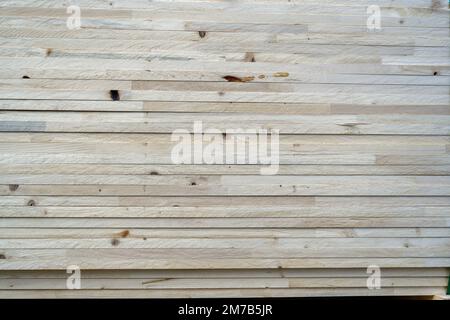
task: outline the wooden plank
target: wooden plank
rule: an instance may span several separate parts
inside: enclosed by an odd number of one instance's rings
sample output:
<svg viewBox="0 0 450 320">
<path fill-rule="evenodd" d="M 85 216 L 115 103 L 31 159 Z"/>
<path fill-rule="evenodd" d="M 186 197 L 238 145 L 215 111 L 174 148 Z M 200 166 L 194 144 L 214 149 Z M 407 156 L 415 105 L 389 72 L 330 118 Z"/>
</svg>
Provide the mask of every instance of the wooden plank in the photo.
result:
<svg viewBox="0 0 450 320">
<path fill-rule="evenodd" d="M 33 229 L 27 228 L 14 228 L 2 228 L 0 236 L 0 239 L 26 239 L 30 238 L 37 239 L 75 239 L 84 238 L 88 239 L 109 238 L 140 238 L 140 239 L 153 237 L 164 238 L 237 238 L 244 233 L 246 238 L 275 238 L 279 237 L 290 238 L 302 238 L 306 237 L 327 238 L 357 238 L 362 237 L 369 238 L 390 237 L 394 238 L 399 237 L 418 238 L 441 237 L 449 237 L 450 229 L 442 227 L 434 228 L 318 228 L 280 229 L 270 228 L 261 229 L 241 228 L 231 229 L 205 228 L 175 229 L 137 228 L 129 229 L 87 228 L 83 229 L 73 228 L 37 228 Z"/>
<path fill-rule="evenodd" d="M 136 270 L 129 269 L 125 270 L 83 270 L 83 279 L 158 279 L 162 278 L 179 279 L 195 279 L 199 278 L 206 279 L 215 278 L 226 279 L 230 278 L 234 279 L 243 278 L 251 279 L 272 278 L 323 278 L 352 278 L 356 279 L 361 278 L 367 278 L 367 270 L 363 268 L 317 269 L 308 269 L 225 269 L 195 270 L 191 269 L 183 270 L 158 270 L 154 269 Z M 383 276 L 394 278 L 436 278 L 448 277 L 450 271 L 445 268 L 383 268 Z M 67 275 L 66 270 L 5 270 L 0 275 L 0 279 L 67 279 Z"/>
<path fill-rule="evenodd" d="M 159 289 L 204 289 L 257 288 L 338 288 L 366 288 L 366 278 L 355 279 L 341 278 L 332 279 L 322 278 L 311 278 L 303 279 L 299 278 L 279 279 L 266 278 L 262 279 L 249 279 L 245 278 L 235 279 L 167 279 L 163 278 L 161 279 L 88 279 L 83 282 L 83 290 L 104 290 L 113 289 L 117 290 L 130 289 L 146 289 L 150 290 Z M 10 279 L 6 280 L 0 279 L 0 290 L 31 290 L 35 289 L 52 290 L 66 290 L 66 279 Z M 417 287 L 444 287 L 447 283 L 448 278 L 443 277 L 439 278 L 383 278 L 381 282 L 381 286 L 386 288 L 412 286 Z"/>
<path fill-rule="evenodd" d="M 276 206 L 282 208 L 287 206 L 331 208 L 333 204 L 344 209 L 353 207 L 361 209 L 371 208 L 375 207 L 387 209 L 400 206 L 409 208 L 420 207 L 446 207 L 450 206 L 450 197 L 414 197 L 410 196 L 406 197 L 331 197 L 325 196 L 315 197 L 311 196 L 293 197 L 244 197 L 240 196 L 232 197 L 193 197 L 177 195 L 172 197 L 148 196 L 143 197 L 135 196 L 128 197 L 88 196 L 79 197 L 65 196 L 56 197 L 36 196 L 32 197 L 22 196 L 2 196 L 2 204 L 7 206 L 88 206 L 107 207 L 113 205 L 119 207 L 159 206 L 160 207 L 168 206 L 172 207 L 193 206 L 199 207 L 212 206 L 222 206 L 226 207 L 233 206 L 258 207 Z M 33 200 L 32 204 L 29 200 Z"/>
<path fill-rule="evenodd" d="M 116 175 L 125 176 L 130 175 L 139 177 L 149 175 L 186 175 L 190 174 L 197 175 L 226 175 L 230 174 L 249 175 L 258 174 L 260 169 L 259 165 L 212 165 L 208 166 L 198 165 L 153 165 L 137 164 L 133 165 L 125 164 L 121 165 L 117 164 L 47 164 L 43 163 L 39 164 L 0 164 L 0 171 L 6 175 L 15 175 L 19 174 L 26 175 L 44 174 L 77 175 Z M 450 174 L 450 165 L 398 165 L 394 166 L 386 165 L 359 165 L 355 166 L 343 165 L 307 165 L 280 165 L 278 173 L 284 175 L 430 175 L 446 175 Z"/>
<path fill-rule="evenodd" d="M 318 228 L 367 227 L 371 228 L 414 227 L 448 227 L 450 223 L 450 219 L 441 217 L 405 218 L 373 218 L 369 217 L 365 218 L 356 217 L 357 218 L 245 218 L 148 218 L 134 219 L 112 218 L 107 219 L 97 218 L 91 218 L 87 221 L 75 218 L 48 218 L 44 219 L 36 218 L 14 218 L 2 219 L 0 222 L 0 228 L 10 227 L 17 228 L 86 228 L 86 226 L 93 228 L 137 228 L 141 227 L 150 228 L 218 228 L 250 228 Z"/>
<path fill-rule="evenodd" d="M 176 207 L 69 207 L 60 206 L 56 207 L 47 207 L 25 206 L 21 207 L 11 206 L 5 206 L 0 208 L 0 217 L 4 218 L 8 217 L 13 218 L 33 218 L 37 217 L 58 218 L 70 217 L 79 218 L 112 218 L 117 217 L 128 218 L 157 218 L 168 217 L 179 218 L 196 217 L 200 218 L 225 217 L 246 218 L 253 217 L 282 218 L 307 217 L 345 217 L 448 217 L 450 207 L 426 207 L 416 208 L 412 207 L 366 208 L 339 208 L 332 211 L 331 213 L 329 209 L 321 208 L 300 208 L 293 206 L 283 206 L 282 208 L 275 206 L 256 207 L 230 206 L 225 208 L 221 207 L 188 207 L 188 206 Z"/>
<path fill-rule="evenodd" d="M 419 196 L 447 196 L 450 192 L 450 177 L 446 176 L 329 176 L 278 176 L 274 177 L 254 176 L 245 176 L 246 183 L 242 183 L 243 176 L 225 176 L 164 176 L 148 176 L 143 179 L 136 179 L 136 183 L 128 177 L 123 177 L 130 182 L 113 181 L 117 184 L 112 184 L 111 177 L 107 177 L 108 181 L 99 181 L 99 177 L 95 178 L 89 177 L 83 181 L 82 177 L 74 176 L 71 180 L 58 182 L 44 181 L 36 183 L 24 180 L 13 179 L 2 181 L 11 184 L 0 184 L 0 195 L 22 195 L 49 196 L 56 195 L 89 196 L 95 195 L 104 196 L 141 196 L 145 195 L 162 196 L 174 196 L 181 194 L 192 196 L 284 196 Z"/>
<path fill-rule="evenodd" d="M 369 265 L 380 265 L 385 268 L 408 267 L 447 267 L 450 262 L 450 258 L 398 258 L 359 258 L 355 257 L 351 258 L 278 258 L 266 259 L 262 258 L 210 259 L 188 259 L 184 258 L 174 259 L 149 259 L 147 253 L 141 249 L 122 251 L 106 249 L 106 252 L 100 252 L 99 249 L 94 250 L 86 249 L 40 250 L 36 249 L 30 251 L 26 255 L 26 250 L 22 249 L 15 258 L 14 254 L 10 259 L 1 259 L 0 266 L 3 270 L 11 270 L 24 269 L 28 270 L 65 269 L 71 265 L 76 265 L 83 269 L 192 269 L 236 269 L 259 268 L 267 269 L 280 268 L 365 268 Z M 29 257 L 27 260 L 24 255 Z M 5 256 L 9 254 L 9 250 Z"/>
</svg>

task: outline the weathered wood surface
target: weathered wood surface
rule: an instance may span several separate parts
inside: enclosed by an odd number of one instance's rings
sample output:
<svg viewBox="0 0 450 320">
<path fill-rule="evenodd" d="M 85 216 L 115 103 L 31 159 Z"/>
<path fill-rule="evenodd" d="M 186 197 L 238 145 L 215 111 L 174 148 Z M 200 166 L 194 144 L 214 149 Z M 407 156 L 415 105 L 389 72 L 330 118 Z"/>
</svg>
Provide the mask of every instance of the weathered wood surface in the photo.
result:
<svg viewBox="0 0 450 320">
<path fill-rule="evenodd" d="M 110 0 L 1 0 L 0 5 L 0 297 L 262 297 L 360 295 L 445 295 L 450 265 L 450 44 L 448 2 L 443 0 L 255 0 L 223 1 L 201 0 L 182 1 Z M 202 121 L 204 128 L 279 129 L 279 174 L 263 177 L 258 164 L 173 164 L 171 133 L 178 129 L 192 130 L 195 121 Z M 366 268 L 372 264 L 381 267 L 381 290 L 368 290 Z M 66 290 L 67 266 L 81 267 L 81 290 Z M 81 28 L 72 30 L 67 27 L 69 3 L 81 8 Z M 369 5 L 381 7 L 381 29 L 368 30 Z M 233 137 L 223 134 L 224 143 Z"/>
</svg>

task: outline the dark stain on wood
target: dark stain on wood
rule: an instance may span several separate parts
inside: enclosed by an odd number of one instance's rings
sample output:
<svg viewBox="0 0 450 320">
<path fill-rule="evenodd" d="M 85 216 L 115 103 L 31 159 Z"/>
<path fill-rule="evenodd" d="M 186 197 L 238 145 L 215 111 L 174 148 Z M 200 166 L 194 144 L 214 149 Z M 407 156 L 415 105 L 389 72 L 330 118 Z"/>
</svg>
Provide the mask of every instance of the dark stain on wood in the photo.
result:
<svg viewBox="0 0 450 320">
<path fill-rule="evenodd" d="M 115 101 L 119 101 L 120 99 L 120 95 L 118 90 L 110 90 L 110 94 L 111 100 Z"/>
<path fill-rule="evenodd" d="M 225 76 L 221 77 L 229 82 L 249 82 L 254 80 L 254 78 L 253 76 L 245 77 L 238 77 L 230 75 Z"/>
<path fill-rule="evenodd" d="M 114 246 L 115 246 L 119 245 L 120 241 L 118 239 L 114 238 L 111 240 L 111 244 Z"/>
<path fill-rule="evenodd" d="M 119 237 L 124 238 L 128 237 L 130 233 L 130 231 L 128 230 L 124 230 L 118 233 L 118 235 Z"/>
<path fill-rule="evenodd" d="M 10 184 L 9 186 L 9 190 L 12 191 L 16 191 L 19 187 L 19 185 L 15 184 Z"/>
<path fill-rule="evenodd" d="M 6 259 L 6 256 L 4 254 L 0 254 L 0 259 Z"/>
<path fill-rule="evenodd" d="M 436 10 L 441 8 L 441 1 L 439 0 L 432 0 L 430 8 L 433 10 Z M 450 2 L 449 5 L 450 7 Z"/>
<path fill-rule="evenodd" d="M 156 171 L 152 171 L 151 170 L 150 175 L 158 175 L 160 174 Z"/>
<path fill-rule="evenodd" d="M 46 50 L 46 55 L 47 57 L 51 55 L 53 53 L 53 49 L 49 48 L 47 49 Z"/>
</svg>

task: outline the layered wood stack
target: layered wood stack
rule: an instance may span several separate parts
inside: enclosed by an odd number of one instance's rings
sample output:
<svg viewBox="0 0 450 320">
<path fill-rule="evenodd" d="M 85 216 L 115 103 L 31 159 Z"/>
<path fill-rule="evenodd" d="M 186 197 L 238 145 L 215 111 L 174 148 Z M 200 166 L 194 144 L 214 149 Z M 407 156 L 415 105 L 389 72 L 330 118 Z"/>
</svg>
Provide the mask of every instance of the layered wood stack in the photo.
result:
<svg viewBox="0 0 450 320">
<path fill-rule="evenodd" d="M 368 295 L 438 295 L 446 292 L 450 263 L 450 109 L 449 18 L 448 3 L 443 0 L 222 0 L 182 0 L 178 1 L 116 0 L 1 0 L 0 11 L 0 297 L 211 297 Z M 178 128 L 192 130 L 194 121 L 202 121 L 204 128 L 280 129 L 280 167 L 277 175 L 260 175 L 259 164 L 173 164 L 171 133 Z M 81 268 L 81 290 L 66 289 L 66 268 L 72 264 Z M 367 289 L 367 266 L 381 267 L 381 289 Z M 68 5 L 80 6 L 81 29 L 69 29 L 67 20 L 77 12 Z M 379 5 L 382 29 L 368 28 L 367 22 L 377 11 L 369 5 Z"/>
</svg>

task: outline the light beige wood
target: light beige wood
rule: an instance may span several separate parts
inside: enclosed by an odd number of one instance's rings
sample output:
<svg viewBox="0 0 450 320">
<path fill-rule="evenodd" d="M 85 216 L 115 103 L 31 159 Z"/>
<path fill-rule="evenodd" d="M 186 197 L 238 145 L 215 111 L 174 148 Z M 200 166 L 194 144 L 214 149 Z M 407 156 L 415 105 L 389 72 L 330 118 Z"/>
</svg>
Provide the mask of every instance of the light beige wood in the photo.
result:
<svg viewBox="0 0 450 320">
<path fill-rule="evenodd" d="M 184 289 L 162 290 L 158 289 L 152 290 L 145 289 L 137 290 L 90 290 L 86 291 L 82 290 L 4 290 L 0 291 L 0 297 L 3 299 L 15 299 L 20 298 L 25 299 L 38 298 L 42 299 L 83 298 L 110 298 L 123 299 L 124 297 L 133 298 L 200 298 L 204 297 L 215 298 L 223 298 L 234 297 L 238 298 L 261 297 L 329 297 L 346 296 L 350 297 L 355 296 L 424 296 L 445 295 L 446 287 L 433 287 L 419 288 L 403 287 L 401 288 L 382 288 L 378 290 L 369 290 L 366 288 L 321 288 L 281 289 Z"/>
<path fill-rule="evenodd" d="M 0 298 L 166 298 L 344 296 L 445 296 L 450 267 L 450 58 L 449 8 L 446 0 L 291 0 L 240 0 L 236 1 L 182 0 L 75 1 L 81 10 L 81 29 L 68 29 L 67 2 L 54 0 L 1 0 L 0 5 Z M 279 129 L 279 168 L 276 175 L 261 175 L 261 163 L 176 164 L 170 156 L 175 144 L 170 135 L 179 128 L 192 132 L 195 121 L 203 121 L 202 139 L 212 139 L 205 129 L 219 129 L 222 144 L 237 138 L 226 129 Z M 81 290 L 67 290 L 67 266 L 81 267 Z M 380 267 L 382 289 L 367 289 L 368 266 Z M 368 30 L 369 5 L 380 6 L 381 29 Z M 224 151 L 227 156 L 246 156 L 242 150 Z"/>
<path fill-rule="evenodd" d="M 253 279 L 266 278 L 362 278 L 366 278 L 367 274 L 365 269 L 352 268 L 328 269 L 321 268 L 319 269 L 292 269 L 220 269 L 198 270 L 172 270 L 168 269 L 162 270 L 153 269 L 137 270 L 83 270 L 83 278 L 88 279 L 158 279 L 162 278 L 179 279 L 191 279 L 202 278 L 206 279 L 215 278 L 225 279 L 230 278 L 249 278 Z M 449 276 L 449 270 L 445 268 L 386 268 L 382 270 L 386 277 L 397 278 L 440 278 Z M 19 271 L 15 270 L 6 270 L 0 274 L 0 279 L 67 279 L 67 274 L 65 270 L 23 270 Z"/>
</svg>

